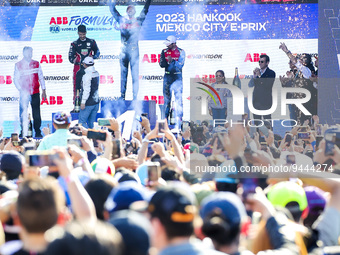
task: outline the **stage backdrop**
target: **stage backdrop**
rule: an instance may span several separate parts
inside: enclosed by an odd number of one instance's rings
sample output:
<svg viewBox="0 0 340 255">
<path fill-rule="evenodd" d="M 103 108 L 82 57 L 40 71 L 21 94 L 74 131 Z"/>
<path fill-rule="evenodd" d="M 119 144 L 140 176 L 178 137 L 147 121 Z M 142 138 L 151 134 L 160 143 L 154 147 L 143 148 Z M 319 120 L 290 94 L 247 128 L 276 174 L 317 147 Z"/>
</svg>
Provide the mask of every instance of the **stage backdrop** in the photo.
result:
<svg viewBox="0 0 340 255">
<path fill-rule="evenodd" d="M 258 66 L 259 55 L 266 54 L 270 56 L 270 68 L 274 70 L 277 76 L 284 75 L 288 68 L 288 58 L 279 48 L 280 42 L 285 42 L 292 52 L 298 54 L 306 52 L 316 55 L 318 48 L 318 4 L 313 1 L 301 1 L 297 4 L 294 0 L 288 4 L 251 4 L 257 1 L 242 1 L 243 4 L 218 4 L 206 5 L 200 4 L 190 5 L 186 3 L 163 6 L 152 3 L 140 33 L 139 50 L 139 90 L 138 99 L 157 100 L 157 103 L 162 103 L 162 95 L 164 69 L 159 66 L 160 53 L 165 46 L 163 43 L 167 36 L 174 35 L 178 38 L 177 46 L 185 50 L 186 56 L 183 71 L 183 84 L 184 120 L 189 120 L 190 78 L 200 78 L 204 82 L 212 84 L 215 80 L 214 73 L 220 69 L 224 70 L 227 77 L 232 78 L 236 67 L 238 67 L 242 84 L 242 89 L 246 91 L 250 76 L 254 68 Z M 44 123 L 51 121 L 52 112 L 72 109 L 72 72 L 73 66 L 68 60 L 68 53 L 71 42 L 77 39 L 77 26 L 83 24 L 87 26 L 87 37 L 96 40 L 101 53 L 100 58 L 95 61 L 95 67 L 100 74 L 99 96 L 104 100 L 113 100 L 120 95 L 120 67 L 119 63 L 120 41 L 120 33 L 107 5 L 89 6 L 48 6 L 44 0 L 42 5 L 20 6 L 6 5 L 0 9 L 0 121 L 5 127 L 6 135 L 18 128 L 18 92 L 13 83 L 14 64 L 22 59 L 22 48 L 30 45 L 33 49 L 33 58 L 41 63 L 47 90 L 48 100 L 41 103 L 41 112 Z M 128 79 L 127 99 L 132 99 L 132 87 L 130 73 Z M 126 5 L 116 6 L 121 14 L 125 15 Z M 138 16 L 143 7 L 142 4 L 136 6 Z"/>
</svg>

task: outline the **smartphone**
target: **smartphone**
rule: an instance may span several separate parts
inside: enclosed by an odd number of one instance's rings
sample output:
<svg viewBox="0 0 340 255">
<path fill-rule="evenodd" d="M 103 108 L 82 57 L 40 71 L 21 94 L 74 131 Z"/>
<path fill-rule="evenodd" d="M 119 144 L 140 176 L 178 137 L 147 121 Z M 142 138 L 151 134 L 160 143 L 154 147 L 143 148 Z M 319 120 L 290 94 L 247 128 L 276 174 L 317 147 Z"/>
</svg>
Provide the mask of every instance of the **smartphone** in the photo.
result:
<svg viewBox="0 0 340 255">
<path fill-rule="evenodd" d="M 76 139 L 72 138 L 67 140 L 67 144 L 73 144 L 79 147 L 80 149 L 82 147 L 82 143 L 80 139 Z"/>
<path fill-rule="evenodd" d="M 164 135 L 164 133 L 160 130 L 164 130 L 165 128 L 165 120 L 159 120 L 158 122 L 157 120 L 158 130 L 158 135 Z"/>
<path fill-rule="evenodd" d="M 291 143 L 292 139 L 292 134 L 291 133 L 287 133 L 285 139 L 285 141 L 283 142 L 287 143 L 288 148 L 289 147 Z"/>
<path fill-rule="evenodd" d="M 103 141 L 107 140 L 106 139 L 106 133 L 98 131 L 92 130 L 89 129 L 87 133 L 87 138 L 91 139 L 95 139 Z"/>
<path fill-rule="evenodd" d="M 263 126 L 258 127 L 258 130 L 261 131 L 264 136 L 268 137 L 269 133 L 268 128 L 267 127 L 263 125 Z"/>
<path fill-rule="evenodd" d="M 47 166 L 51 167 L 56 166 L 53 160 L 59 157 L 58 154 L 54 153 L 46 152 L 28 151 L 30 152 L 27 152 L 26 156 L 29 166 L 33 166 L 40 167 Z"/>
<path fill-rule="evenodd" d="M 298 134 L 298 139 L 307 140 L 310 138 L 310 133 L 308 132 L 298 132 L 297 136 Z"/>
<path fill-rule="evenodd" d="M 150 162 L 147 164 L 148 176 L 148 181 L 154 181 L 152 182 L 158 181 L 158 180 L 160 176 L 160 166 L 159 162 Z"/>
<path fill-rule="evenodd" d="M 306 126 L 302 126 L 299 128 L 299 132 L 307 132 L 307 127 Z"/>
<path fill-rule="evenodd" d="M 322 129 L 322 125 L 321 124 L 317 124 L 316 127 L 316 131 L 317 135 L 321 135 Z"/>
<path fill-rule="evenodd" d="M 13 146 L 19 146 L 20 145 L 19 142 L 19 138 L 18 133 L 12 133 L 11 135 L 11 139 Z"/>
<path fill-rule="evenodd" d="M 112 158 L 115 159 L 120 158 L 121 156 L 121 144 L 119 139 L 115 139 L 111 142 L 113 143 L 112 154 Z"/>
<path fill-rule="evenodd" d="M 111 125 L 109 119 L 103 118 L 98 118 L 98 120 L 97 121 L 99 126 L 110 126 Z"/>
<path fill-rule="evenodd" d="M 334 155 L 333 148 L 334 150 L 334 142 L 326 140 L 325 147 L 325 153 L 324 151 L 325 156 L 330 156 Z"/>
<path fill-rule="evenodd" d="M 287 164 L 291 165 L 296 164 L 296 159 L 294 154 L 290 154 L 286 155 L 286 160 Z"/>
<path fill-rule="evenodd" d="M 316 138 L 316 149 L 318 149 L 320 142 L 323 138 L 323 136 L 317 135 Z"/>
</svg>

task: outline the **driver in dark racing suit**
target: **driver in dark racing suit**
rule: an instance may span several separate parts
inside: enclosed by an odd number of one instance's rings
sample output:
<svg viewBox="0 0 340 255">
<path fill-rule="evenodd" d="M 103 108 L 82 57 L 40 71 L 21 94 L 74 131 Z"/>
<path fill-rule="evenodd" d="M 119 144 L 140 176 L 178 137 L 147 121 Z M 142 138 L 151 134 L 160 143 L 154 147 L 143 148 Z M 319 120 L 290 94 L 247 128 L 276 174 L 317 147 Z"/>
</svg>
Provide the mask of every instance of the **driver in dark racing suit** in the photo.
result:
<svg viewBox="0 0 340 255">
<path fill-rule="evenodd" d="M 120 56 L 121 76 L 121 98 L 125 100 L 128 70 L 128 66 L 130 62 L 133 87 L 133 99 L 136 100 L 137 98 L 139 87 L 139 52 L 138 43 L 140 30 L 143 23 L 147 15 L 151 0 L 147 0 L 145 5 L 139 16 L 136 19 L 134 16 L 136 12 L 135 7 L 130 4 L 127 8 L 127 16 L 122 17 L 115 7 L 115 1 L 110 6 L 110 10 L 113 16 L 118 23 L 121 34 L 121 52 Z"/>
<path fill-rule="evenodd" d="M 86 25 L 78 25 L 78 33 L 79 37 L 77 41 L 72 42 L 70 47 L 69 54 L 69 61 L 74 64 L 73 75 L 73 104 L 76 96 L 76 91 L 81 89 L 81 82 L 82 78 L 85 73 L 84 69 L 82 65 L 82 61 L 89 56 L 95 59 L 99 58 L 100 52 L 96 42 L 94 39 L 90 39 L 86 37 Z"/>
</svg>

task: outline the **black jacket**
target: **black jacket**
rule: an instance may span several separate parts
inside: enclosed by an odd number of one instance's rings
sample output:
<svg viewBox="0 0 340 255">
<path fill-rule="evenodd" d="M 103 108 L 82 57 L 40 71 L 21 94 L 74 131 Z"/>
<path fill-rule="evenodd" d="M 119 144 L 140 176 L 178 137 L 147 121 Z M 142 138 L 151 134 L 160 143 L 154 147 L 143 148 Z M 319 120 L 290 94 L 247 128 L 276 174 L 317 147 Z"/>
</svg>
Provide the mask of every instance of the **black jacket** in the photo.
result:
<svg viewBox="0 0 340 255">
<path fill-rule="evenodd" d="M 272 88 L 275 80 L 275 76 L 276 76 L 275 72 L 267 67 L 266 71 L 262 74 L 260 78 L 254 78 L 253 104 L 254 108 L 258 110 L 266 110 L 271 108 L 272 104 Z"/>
</svg>

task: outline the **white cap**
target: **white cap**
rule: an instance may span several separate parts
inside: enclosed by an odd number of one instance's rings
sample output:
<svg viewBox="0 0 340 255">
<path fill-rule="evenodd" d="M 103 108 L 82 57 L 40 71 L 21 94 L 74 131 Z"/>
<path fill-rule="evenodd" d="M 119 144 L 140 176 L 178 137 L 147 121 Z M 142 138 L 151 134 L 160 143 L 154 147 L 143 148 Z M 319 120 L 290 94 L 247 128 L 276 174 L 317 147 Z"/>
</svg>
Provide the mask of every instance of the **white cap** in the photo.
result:
<svg viewBox="0 0 340 255">
<path fill-rule="evenodd" d="M 166 40 L 164 42 L 165 45 L 168 46 L 173 43 L 176 43 L 176 37 L 172 35 L 168 36 Z"/>
<path fill-rule="evenodd" d="M 87 65 L 93 65 L 94 63 L 94 61 L 92 57 L 87 57 L 83 60 L 83 64 L 84 63 Z"/>
</svg>

